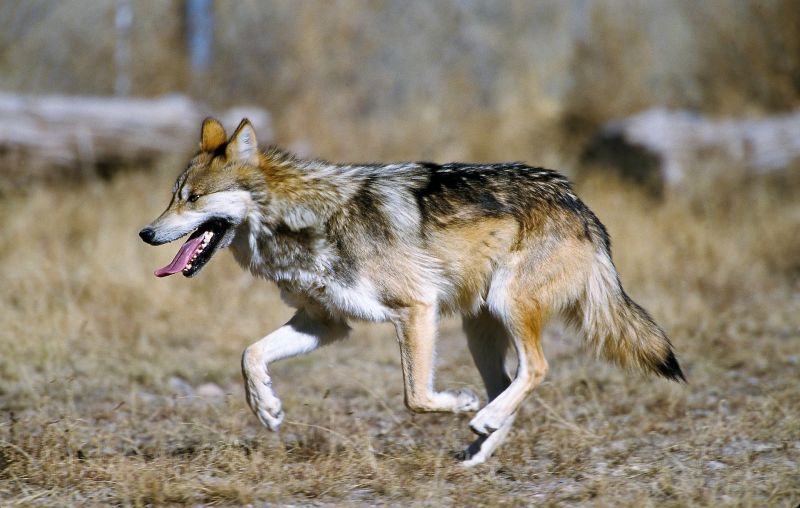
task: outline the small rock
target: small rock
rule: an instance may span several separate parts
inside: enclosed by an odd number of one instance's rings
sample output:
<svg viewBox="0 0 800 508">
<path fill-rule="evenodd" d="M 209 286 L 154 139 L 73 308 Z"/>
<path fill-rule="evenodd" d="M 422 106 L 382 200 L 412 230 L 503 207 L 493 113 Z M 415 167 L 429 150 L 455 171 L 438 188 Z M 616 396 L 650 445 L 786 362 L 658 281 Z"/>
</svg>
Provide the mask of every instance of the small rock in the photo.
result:
<svg viewBox="0 0 800 508">
<path fill-rule="evenodd" d="M 183 396 L 189 396 L 193 394 L 194 390 L 192 386 L 185 380 L 177 376 L 173 376 L 168 379 L 167 384 L 170 390 L 174 393 Z"/>
<path fill-rule="evenodd" d="M 224 390 L 218 385 L 214 383 L 205 383 L 198 386 L 195 391 L 196 395 L 207 398 L 220 398 L 225 396 Z"/>
<path fill-rule="evenodd" d="M 778 447 L 774 444 L 766 443 L 752 443 L 750 449 L 755 452 L 759 453 L 769 451 Z"/>
<path fill-rule="evenodd" d="M 612 442 L 611 441 L 610 446 L 614 451 L 619 452 L 627 452 L 629 448 L 629 447 L 628 443 L 624 440 L 616 440 Z"/>
<path fill-rule="evenodd" d="M 727 468 L 728 466 L 725 464 L 721 462 L 717 461 L 710 461 L 706 463 L 706 465 L 709 469 L 716 470 L 722 470 Z"/>
<path fill-rule="evenodd" d="M 116 455 L 118 452 L 117 450 L 111 447 L 104 447 L 102 448 L 96 452 L 96 455 L 100 457 L 108 457 Z"/>
<path fill-rule="evenodd" d="M 145 391 L 139 391 L 135 394 L 141 402 L 148 404 L 153 403 L 159 399 L 158 395 Z"/>
</svg>

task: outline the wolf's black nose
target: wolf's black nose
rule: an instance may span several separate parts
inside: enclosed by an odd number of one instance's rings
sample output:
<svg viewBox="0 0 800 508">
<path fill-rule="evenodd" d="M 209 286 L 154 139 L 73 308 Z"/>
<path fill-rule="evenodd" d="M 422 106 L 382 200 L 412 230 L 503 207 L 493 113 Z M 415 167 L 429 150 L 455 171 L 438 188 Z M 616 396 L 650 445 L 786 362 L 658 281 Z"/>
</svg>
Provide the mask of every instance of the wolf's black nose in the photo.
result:
<svg viewBox="0 0 800 508">
<path fill-rule="evenodd" d="M 139 232 L 139 236 L 143 239 L 142 240 L 149 244 L 153 244 L 153 241 L 155 236 L 155 232 L 152 228 L 146 227 Z"/>
</svg>

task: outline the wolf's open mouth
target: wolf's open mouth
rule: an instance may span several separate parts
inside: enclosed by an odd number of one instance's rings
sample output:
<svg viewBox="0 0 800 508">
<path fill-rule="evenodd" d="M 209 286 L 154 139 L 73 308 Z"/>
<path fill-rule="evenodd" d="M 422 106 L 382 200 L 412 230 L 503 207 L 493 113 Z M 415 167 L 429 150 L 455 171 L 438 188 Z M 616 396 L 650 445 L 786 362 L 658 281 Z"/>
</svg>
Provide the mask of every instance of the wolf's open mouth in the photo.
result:
<svg viewBox="0 0 800 508">
<path fill-rule="evenodd" d="M 197 274 L 202 267 L 209 261 L 231 224 L 223 220 L 213 219 L 201 225 L 190 235 L 188 240 L 183 244 L 171 263 L 155 271 L 155 277 L 165 277 L 180 272 L 187 277 L 191 277 Z"/>
</svg>

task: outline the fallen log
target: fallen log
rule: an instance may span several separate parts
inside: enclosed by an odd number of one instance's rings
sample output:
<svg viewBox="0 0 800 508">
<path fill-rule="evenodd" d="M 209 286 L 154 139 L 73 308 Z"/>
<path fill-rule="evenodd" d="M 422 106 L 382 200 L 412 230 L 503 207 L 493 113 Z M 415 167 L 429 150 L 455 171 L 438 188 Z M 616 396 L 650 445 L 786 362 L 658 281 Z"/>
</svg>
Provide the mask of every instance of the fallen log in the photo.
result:
<svg viewBox="0 0 800 508">
<path fill-rule="evenodd" d="M 754 119 L 714 119 L 685 111 L 670 111 L 662 109 L 651 109 L 630 117 L 609 123 L 588 145 L 581 156 L 584 166 L 599 166 L 612 167 L 626 176 L 656 188 L 676 187 L 691 179 L 700 168 L 704 170 L 710 166 L 702 163 L 710 160 L 718 163 L 713 167 L 736 167 L 755 172 L 768 172 L 784 169 L 800 157 L 800 111 Z"/>
<path fill-rule="evenodd" d="M 271 120 L 267 110 L 255 107 L 238 107 L 219 112 L 214 112 L 184 96 L 173 95 L 150 99 L 71 96 L 24 96 L 0 93 L 0 191 L 33 185 L 40 182 L 71 180 L 95 177 L 107 177 L 125 168 L 148 168 L 166 157 L 183 156 L 196 147 L 200 123 L 205 116 L 216 114 L 228 129 L 233 129 L 244 116 L 249 117 L 264 143 L 272 140 Z"/>
</svg>

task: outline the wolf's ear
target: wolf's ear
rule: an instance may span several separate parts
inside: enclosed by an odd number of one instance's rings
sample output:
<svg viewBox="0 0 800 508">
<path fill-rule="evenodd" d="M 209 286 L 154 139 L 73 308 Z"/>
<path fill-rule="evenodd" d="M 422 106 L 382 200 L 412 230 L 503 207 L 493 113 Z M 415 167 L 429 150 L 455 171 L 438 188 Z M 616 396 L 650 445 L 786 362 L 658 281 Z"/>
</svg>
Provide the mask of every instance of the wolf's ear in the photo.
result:
<svg viewBox="0 0 800 508">
<path fill-rule="evenodd" d="M 242 161 L 257 162 L 257 151 L 258 149 L 255 131 L 248 119 L 244 118 L 241 122 L 232 135 L 230 140 L 226 149 L 226 159 L 233 161 Z"/>
<path fill-rule="evenodd" d="M 203 120 L 201 131 L 201 138 L 200 147 L 201 151 L 211 152 L 215 150 L 225 143 L 227 137 L 224 128 L 220 122 L 213 118 L 209 117 Z"/>
</svg>

